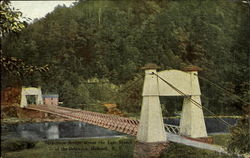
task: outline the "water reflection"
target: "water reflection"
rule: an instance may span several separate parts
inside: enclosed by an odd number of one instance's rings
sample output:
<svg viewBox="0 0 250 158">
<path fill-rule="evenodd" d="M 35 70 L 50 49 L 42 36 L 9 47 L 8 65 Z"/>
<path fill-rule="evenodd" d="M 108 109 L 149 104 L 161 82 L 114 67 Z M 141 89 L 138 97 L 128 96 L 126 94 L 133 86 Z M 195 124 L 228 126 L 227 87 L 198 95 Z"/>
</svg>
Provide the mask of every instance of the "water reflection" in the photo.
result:
<svg viewBox="0 0 250 158">
<path fill-rule="evenodd" d="M 109 130 L 101 127 L 96 126 L 81 122 L 51 122 L 47 123 L 27 123 L 16 125 L 9 125 L 1 126 L 1 139 L 15 138 L 20 137 L 26 138 L 34 140 L 49 139 L 73 138 L 90 137 L 104 137 L 121 135 L 125 135 L 125 134 L 114 131 Z"/>
<path fill-rule="evenodd" d="M 47 133 L 46 137 L 47 135 L 47 139 L 58 139 L 59 137 L 59 130 L 58 125 L 50 125 L 48 128 L 46 135 Z"/>
<path fill-rule="evenodd" d="M 38 123 L 27 123 L 16 125 L 1 125 L 1 140 L 5 139 L 21 137 L 30 139 L 34 140 L 49 139 L 76 138 L 86 137 L 97 137 L 121 135 L 126 135 L 121 133 L 114 131 L 109 130 L 104 128 L 77 121 L 70 122 L 60 122 Z M 223 124 L 217 120 L 212 118 L 207 118 L 205 119 L 207 131 L 209 134 L 216 133 L 228 133 L 229 129 Z M 176 118 L 172 119 L 165 119 L 164 122 L 170 124 L 179 125 L 179 119 Z M 226 121 L 233 125 L 236 124 L 238 119 L 228 118 L 222 118 Z"/>
</svg>

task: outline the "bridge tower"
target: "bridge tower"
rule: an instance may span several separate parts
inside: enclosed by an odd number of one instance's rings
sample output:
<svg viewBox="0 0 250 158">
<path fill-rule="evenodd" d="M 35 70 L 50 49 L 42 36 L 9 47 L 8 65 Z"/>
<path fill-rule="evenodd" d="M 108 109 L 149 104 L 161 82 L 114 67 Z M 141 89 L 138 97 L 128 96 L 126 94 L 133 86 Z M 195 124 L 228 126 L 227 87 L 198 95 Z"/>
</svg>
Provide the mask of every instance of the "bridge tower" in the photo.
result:
<svg viewBox="0 0 250 158">
<path fill-rule="evenodd" d="M 137 140 L 143 142 L 163 142 L 167 140 L 164 126 L 161 107 L 159 99 L 159 96 L 180 96 L 184 97 L 183 107 L 181 116 L 180 127 L 180 134 L 186 136 L 190 137 L 195 138 L 207 137 L 207 135 L 203 113 L 201 105 L 200 95 L 201 95 L 199 83 L 198 78 L 198 69 L 190 68 L 184 71 L 176 70 L 166 70 L 158 72 L 156 71 L 159 67 L 154 64 L 148 64 L 142 69 L 145 69 L 145 77 L 142 96 L 143 96 L 142 107 L 141 111 L 140 122 L 137 135 Z"/>
<path fill-rule="evenodd" d="M 21 101 L 20 105 L 23 109 L 23 107 L 27 107 L 28 105 L 27 100 L 27 96 L 32 95 L 30 96 L 34 95 L 35 96 L 36 104 L 36 105 L 41 104 L 43 104 L 42 94 L 41 87 L 35 88 L 37 87 L 22 87 L 21 96 Z"/>
<path fill-rule="evenodd" d="M 200 88 L 198 78 L 198 71 L 200 71 L 201 70 L 197 67 L 188 67 L 184 69 L 185 73 L 189 75 L 190 79 L 188 84 L 190 84 L 190 91 L 189 95 L 185 96 L 184 98 L 181 116 L 180 125 L 180 134 L 194 138 L 205 137 L 207 137 L 206 127 L 205 124 L 203 112 L 202 107 L 198 105 L 202 105 L 200 96 L 201 96 Z"/>
<path fill-rule="evenodd" d="M 157 76 L 153 74 L 158 72 L 155 71 L 159 68 L 157 65 L 153 64 L 148 64 L 141 68 L 145 70 L 145 76 L 142 95 L 143 97 L 141 112 L 140 118 L 140 122 L 137 134 L 137 140 L 143 142 L 165 142 L 167 141 L 166 134 L 163 121 L 162 112 L 159 97 L 159 89 Z"/>
</svg>

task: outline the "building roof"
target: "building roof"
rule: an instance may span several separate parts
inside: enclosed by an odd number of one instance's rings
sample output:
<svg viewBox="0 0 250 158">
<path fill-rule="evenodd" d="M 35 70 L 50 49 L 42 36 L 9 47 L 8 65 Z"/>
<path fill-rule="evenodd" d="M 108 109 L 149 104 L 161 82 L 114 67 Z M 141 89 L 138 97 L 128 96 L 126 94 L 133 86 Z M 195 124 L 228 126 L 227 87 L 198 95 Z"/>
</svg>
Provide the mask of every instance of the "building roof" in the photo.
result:
<svg viewBox="0 0 250 158">
<path fill-rule="evenodd" d="M 59 95 L 57 94 L 47 94 L 43 95 L 43 98 L 59 98 Z"/>
<path fill-rule="evenodd" d="M 202 71 L 202 69 L 200 67 L 192 65 L 190 65 L 182 69 L 185 71 Z"/>
<path fill-rule="evenodd" d="M 161 68 L 157 65 L 153 63 L 150 63 L 146 64 L 144 67 L 140 68 L 146 70 L 151 69 L 157 69 Z"/>
</svg>

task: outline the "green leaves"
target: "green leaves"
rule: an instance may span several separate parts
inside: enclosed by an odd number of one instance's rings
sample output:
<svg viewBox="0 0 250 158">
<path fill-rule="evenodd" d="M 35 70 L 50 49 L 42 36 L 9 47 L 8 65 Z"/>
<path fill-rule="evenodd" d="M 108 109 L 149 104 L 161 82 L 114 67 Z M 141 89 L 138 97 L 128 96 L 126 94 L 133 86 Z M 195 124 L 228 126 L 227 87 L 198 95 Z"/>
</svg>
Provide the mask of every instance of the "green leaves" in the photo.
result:
<svg viewBox="0 0 250 158">
<path fill-rule="evenodd" d="M 11 6 L 8 1 L 1 1 L 0 4 L 0 25 L 1 35 L 5 37 L 8 33 L 13 32 L 18 32 L 22 30 L 25 27 L 24 22 L 21 21 L 22 12 L 21 14 L 21 12 L 11 8 Z"/>
<path fill-rule="evenodd" d="M 22 74 L 22 76 L 26 76 L 30 74 L 31 74 L 36 71 L 43 72 L 47 72 L 49 70 L 49 66 L 47 65 L 45 65 L 41 67 L 31 65 L 27 65 L 20 59 L 13 57 L 5 57 L 2 55 L 1 54 L 0 60 L 0 64 L 2 68 L 12 74 L 20 77 Z"/>
<path fill-rule="evenodd" d="M 248 153 L 250 150 L 250 140 L 249 125 L 250 127 L 249 120 L 249 114 L 248 116 L 246 115 L 240 120 L 239 121 L 236 127 L 233 127 L 231 130 L 231 138 L 229 142 L 228 149 L 229 152 L 232 153 L 241 154 Z"/>
</svg>

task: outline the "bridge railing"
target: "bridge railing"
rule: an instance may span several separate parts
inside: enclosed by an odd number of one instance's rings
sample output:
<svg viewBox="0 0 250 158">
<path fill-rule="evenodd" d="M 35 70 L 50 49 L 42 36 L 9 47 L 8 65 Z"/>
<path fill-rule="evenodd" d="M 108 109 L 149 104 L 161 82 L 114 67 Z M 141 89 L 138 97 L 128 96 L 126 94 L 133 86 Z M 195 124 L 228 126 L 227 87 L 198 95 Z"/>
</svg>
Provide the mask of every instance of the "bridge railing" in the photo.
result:
<svg viewBox="0 0 250 158">
<path fill-rule="evenodd" d="M 172 133 L 178 135 L 179 135 L 180 131 L 180 127 L 175 125 L 165 124 L 164 124 L 166 132 Z"/>
</svg>

